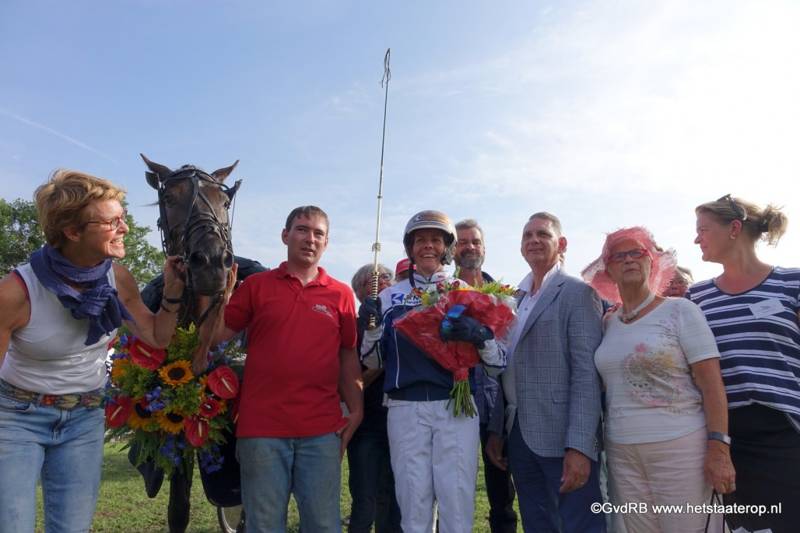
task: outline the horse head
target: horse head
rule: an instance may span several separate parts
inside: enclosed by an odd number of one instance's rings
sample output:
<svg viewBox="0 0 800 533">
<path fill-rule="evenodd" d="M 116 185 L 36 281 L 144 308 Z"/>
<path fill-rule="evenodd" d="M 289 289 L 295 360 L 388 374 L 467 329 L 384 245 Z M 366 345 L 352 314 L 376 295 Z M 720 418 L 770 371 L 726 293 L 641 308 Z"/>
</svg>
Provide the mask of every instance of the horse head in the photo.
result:
<svg viewBox="0 0 800 533">
<path fill-rule="evenodd" d="M 210 174 L 192 165 L 185 165 L 174 171 L 163 165 L 151 161 L 140 153 L 149 170 L 146 174 L 147 183 L 158 191 L 159 217 L 158 224 L 162 239 L 162 246 L 166 254 L 183 256 L 188 272 L 187 286 L 191 295 L 212 296 L 221 295 L 225 289 L 227 277 L 234 261 L 228 210 L 242 180 L 236 181 L 233 187 L 228 187 L 224 182 L 238 164 L 238 159 L 233 165 L 216 170 Z"/>
</svg>

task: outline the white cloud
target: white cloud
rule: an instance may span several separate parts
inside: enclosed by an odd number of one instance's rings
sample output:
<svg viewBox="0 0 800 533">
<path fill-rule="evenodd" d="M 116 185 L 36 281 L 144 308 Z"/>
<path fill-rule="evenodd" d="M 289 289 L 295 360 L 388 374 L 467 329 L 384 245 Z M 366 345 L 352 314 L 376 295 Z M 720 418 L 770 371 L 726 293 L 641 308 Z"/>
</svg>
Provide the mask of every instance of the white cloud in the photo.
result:
<svg viewBox="0 0 800 533">
<path fill-rule="evenodd" d="M 528 268 L 519 256 L 519 234 L 529 214 L 544 209 L 560 215 L 570 242 L 566 266 L 575 274 L 599 253 L 604 233 L 626 225 L 647 224 L 662 244 L 677 247 L 680 261 L 694 268 L 699 278 L 714 274 L 718 266 L 701 264 L 693 241 L 694 206 L 729 192 L 760 202 L 783 202 L 792 224 L 800 224 L 800 204 L 795 183 L 800 153 L 795 147 L 800 119 L 800 71 L 794 67 L 800 54 L 800 36 L 794 27 L 800 5 L 791 2 L 689 1 L 646 2 L 628 1 L 544 5 L 525 35 L 500 35 L 509 44 L 500 55 L 415 72 L 413 58 L 395 71 L 390 88 L 386 178 L 381 261 L 390 266 L 404 254 L 400 240 L 406 220 L 419 209 L 440 208 L 455 218 L 476 217 L 487 232 L 487 270 L 516 284 Z M 332 220 L 332 237 L 322 265 L 346 282 L 358 266 L 371 260 L 383 94 L 378 84 L 381 70 L 377 65 L 372 77 L 343 81 L 333 96 L 310 95 L 286 115 L 276 113 L 295 160 L 270 177 L 268 194 L 244 183 L 237 208 L 234 239 L 237 252 L 274 266 L 286 256 L 278 235 L 290 208 L 314 202 L 327 210 Z M 780 247 L 761 251 L 766 261 L 794 265 L 800 238 L 793 225 Z"/>
<path fill-rule="evenodd" d="M 443 157 L 441 146 L 429 146 L 419 166 L 430 165 L 434 177 L 428 198 L 452 214 L 476 216 L 500 246 L 492 246 L 487 266 L 520 275 L 526 267 L 517 253 L 519 231 L 530 213 L 544 208 L 560 215 L 571 233 L 570 270 L 576 273 L 599 252 L 603 234 L 624 225 L 647 224 L 665 245 L 677 247 L 681 260 L 706 277 L 718 271 L 718 266 L 702 264 L 693 245 L 695 205 L 729 192 L 762 203 L 783 203 L 791 220 L 800 219 L 796 182 L 800 153 L 795 147 L 800 121 L 800 72 L 793 67 L 800 52 L 800 36 L 791 23 L 800 16 L 800 5 L 791 3 L 713 2 L 615 3 L 587 3 L 581 12 L 556 11 L 534 26 L 530 38 L 503 55 L 477 64 L 455 66 L 446 71 L 420 74 L 403 87 L 416 98 L 431 98 L 448 110 L 468 108 L 477 102 L 484 133 L 462 132 L 461 138 L 479 148 L 460 152 L 461 159 Z M 791 265 L 800 240 L 794 231 L 777 250 L 762 249 L 764 259 Z M 447 130 L 432 116 L 430 129 Z M 443 110 L 440 122 L 454 119 Z"/>
</svg>

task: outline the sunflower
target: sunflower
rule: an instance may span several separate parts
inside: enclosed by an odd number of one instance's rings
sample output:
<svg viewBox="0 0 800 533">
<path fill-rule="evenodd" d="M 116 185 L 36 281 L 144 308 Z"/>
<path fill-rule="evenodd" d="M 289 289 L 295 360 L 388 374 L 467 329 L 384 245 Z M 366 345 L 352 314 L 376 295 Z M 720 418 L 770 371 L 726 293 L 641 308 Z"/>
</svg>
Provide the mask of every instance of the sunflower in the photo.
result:
<svg viewBox="0 0 800 533">
<path fill-rule="evenodd" d="M 194 376 L 191 370 L 191 363 L 186 360 L 177 360 L 159 369 L 158 371 L 161 378 L 165 384 L 175 387 L 191 382 Z"/>
<path fill-rule="evenodd" d="M 166 412 L 163 410 L 156 413 L 155 416 L 160 428 L 165 431 L 172 434 L 178 434 L 182 429 L 183 431 L 185 417 L 181 414 L 177 412 Z"/>
<path fill-rule="evenodd" d="M 121 358 L 115 360 L 112 367 L 111 372 L 111 377 L 113 382 L 118 383 L 121 378 L 125 376 L 131 364 L 127 358 Z"/>
<path fill-rule="evenodd" d="M 152 412 L 148 411 L 143 401 L 139 401 L 134 404 L 127 422 L 128 426 L 135 430 L 152 431 L 158 429 L 157 421 L 156 421 Z"/>
</svg>

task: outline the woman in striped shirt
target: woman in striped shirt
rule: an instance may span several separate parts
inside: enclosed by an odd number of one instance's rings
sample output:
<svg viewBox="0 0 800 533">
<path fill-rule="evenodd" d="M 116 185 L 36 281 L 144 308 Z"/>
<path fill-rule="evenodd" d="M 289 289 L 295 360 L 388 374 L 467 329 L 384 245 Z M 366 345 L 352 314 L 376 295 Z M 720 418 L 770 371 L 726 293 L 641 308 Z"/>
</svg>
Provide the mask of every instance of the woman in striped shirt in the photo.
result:
<svg viewBox="0 0 800 533">
<path fill-rule="evenodd" d="M 696 207 L 697 222 L 695 243 L 700 246 L 703 260 L 723 264 L 723 273 L 716 278 L 697 283 L 688 290 L 689 298 L 700 306 L 714 334 L 721 356 L 721 366 L 728 399 L 732 457 L 737 474 L 736 491 L 725 497 L 726 503 L 756 506 L 764 505 L 762 513 L 751 507 L 746 513 L 728 514 L 727 519 L 733 529 L 741 526 L 750 532 L 770 528 L 772 532 L 796 531 L 800 520 L 800 376 L 800 270 L 769 265 L 759 260 L 755 246 L 760 239 L 774 246 L 786 230 L 787 218 L 781 211 L 771 206 L 762 209 L 748 202 L 728 195 Z"/>
</svg>

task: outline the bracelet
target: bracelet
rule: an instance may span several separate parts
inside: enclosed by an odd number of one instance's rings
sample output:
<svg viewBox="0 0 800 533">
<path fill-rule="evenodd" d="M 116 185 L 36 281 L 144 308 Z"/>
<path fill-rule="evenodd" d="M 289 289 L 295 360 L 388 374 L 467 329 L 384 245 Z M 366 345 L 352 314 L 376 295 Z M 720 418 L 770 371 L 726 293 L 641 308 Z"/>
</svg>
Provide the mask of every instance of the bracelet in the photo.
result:
<svg viewBox="0 0 800 533">
<path fill-rule="evenodd" d="M 715 440 L 723 443 L 729 446 L 731 445 L 731 437 L 724 433 L 713 431 L 708 433 L 708 440 Z"/>
<path fill-rule="evenodd" d="M 167 313 L 177 313 L 180 308 L 181 307 L 176 308 L 172 310 L 169 309 L 165 306 L 163 300 L 160 305 L 160 308 Z"/>
<path fill-rule="evenodd" d="M 173 304 L 177 304 L 182 303 L 183 299 L 182 297 L 174 298 L 170 298 L 163 294 L 162 299 L 168 303 Z"/>
</svg>

